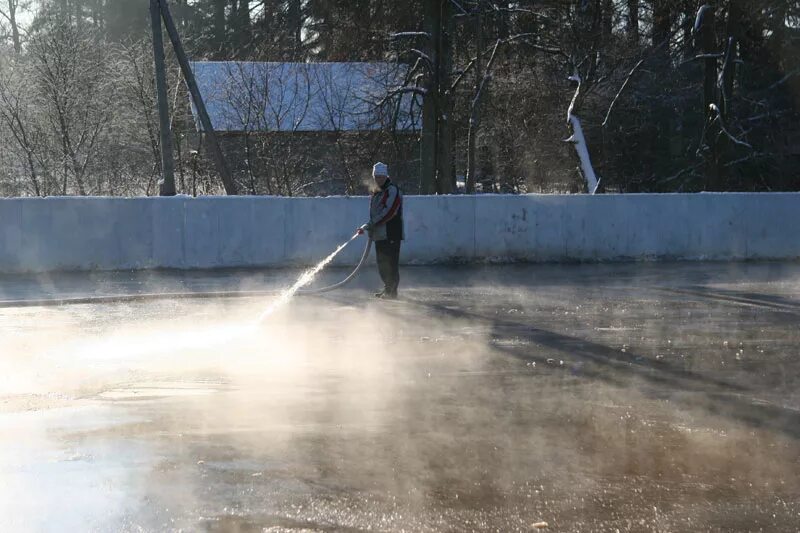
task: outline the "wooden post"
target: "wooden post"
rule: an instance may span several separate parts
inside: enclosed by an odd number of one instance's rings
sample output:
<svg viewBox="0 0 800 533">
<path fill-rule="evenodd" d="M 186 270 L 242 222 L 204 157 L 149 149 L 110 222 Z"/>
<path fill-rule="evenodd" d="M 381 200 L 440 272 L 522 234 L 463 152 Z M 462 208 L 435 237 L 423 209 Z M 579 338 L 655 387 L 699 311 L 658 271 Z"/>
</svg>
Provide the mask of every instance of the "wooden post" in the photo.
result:
<svg viewBox="0 0 800 533">
<path fill-rule="evenodd" d="M 176 193 L 174 179 L 174 164 L 170 122 L 167 95 L 165 63 L 160 13 L 159 0 L 150 0 L 150 7 L 155 73 L 156 88 L 160 125 L 160 143 L 162 179 L 159 184 L 159 195 L 164 196 L 174 196 Z"/>
<path fill-rule="evenodd" d="M 228 195 L 237 195 L 237 188 L 225 161 L 222 151 L 197 85 L 196 81 L 183 48 L 166 0 L 150 0 L 159 2 L 162 15 L 166 29 L 173 46 L 187 85 L 198 113 L 203 130 L 209 143 L 213 160 L 223 182 L 224 189 Z"/>
</svg>

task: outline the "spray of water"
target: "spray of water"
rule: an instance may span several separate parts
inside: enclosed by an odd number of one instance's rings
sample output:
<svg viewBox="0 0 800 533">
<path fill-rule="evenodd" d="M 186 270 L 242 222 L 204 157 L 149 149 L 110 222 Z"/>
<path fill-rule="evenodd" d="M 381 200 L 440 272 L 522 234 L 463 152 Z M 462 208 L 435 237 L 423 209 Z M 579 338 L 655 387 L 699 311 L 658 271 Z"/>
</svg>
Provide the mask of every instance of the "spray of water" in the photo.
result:
<svg viewBox="0 0 800 533">
<path fill-rule="evenodd" d="M 134 333 L 127 329 L 105 334 L 101 338 L 82 337 L 66 343 L 62 342 L 45 350 L 45 359 L 58 361 L 63 365 L 69 365 L 71 360 L 81 365 L 87 364 L 102 365 L 122 360 L 130 362 L 142 358 L 179 353 L 194 350 L 213 350 L 236 341 L 244 340 L 262 331 L 264 323 L 275 311 L 286 305 L 299 290 L 313 281 L 318 273 L 324 268 L 349 244 L 358 237 L 356 233 L 315 266 L 305 271 L 293 285 L 280 293 L 261 314 L 256 322 L 248 320 L 181 329 L 182 327 L 137 329 Z M 30 389 L 31 385 L 17 379 L 12 382 L 2 377 L 13 373 L 2 372 L 4 366 L 0 363 L 0 395 Z M 0 353 L 4 346 L 0 345 Z"/>
<path fill-rule="evenodd" d="M 305 271 L 295 283 L 290 287 L 282 292 L 276 300 L 272 302 L 259 318 L 259 322 L 263 322 L 278 309 L 285 305 L 300 289 L 313 281 L 317 274 L 331 262 L 347 245 L 358 237 L 359 233 L 357 232 L 347 241 L 338 246 L 332 253 L 312 268 Z"/>
</svg>

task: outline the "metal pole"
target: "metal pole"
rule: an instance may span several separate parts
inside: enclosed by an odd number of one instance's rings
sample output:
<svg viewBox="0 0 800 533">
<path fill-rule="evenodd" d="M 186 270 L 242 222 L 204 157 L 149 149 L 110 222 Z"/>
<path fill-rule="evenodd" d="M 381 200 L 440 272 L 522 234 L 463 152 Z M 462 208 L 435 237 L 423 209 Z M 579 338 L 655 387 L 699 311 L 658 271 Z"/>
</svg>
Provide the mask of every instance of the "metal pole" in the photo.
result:
<svg viewBox="0 0 800 533">
<path fill-rule="evenodd" d="M 150 8 L 157 97 L 160 125 L 162 178 L 159 191 L 161 196 L 172 196 L 176 194 L 174 178 L 174 171 L 173 152 L 169 112 L 167 94 L 165 61 L 159 4 L 159 0 L 150 0 Z"/>
<path fill-rule="evenodd" d="M 210 145 L 211 153 L 218 171 L 222 179 L 226 194 L 231 195 L 237 195 L 237 187 L 232 178 L 205 106 L 194 76 L 183 48 L 166 0 L 159 0 L 161 12 L 168 35 L 171 41 L 188 87 L 199 116 L 203 130 L 206 135 Z"/>
</svg>

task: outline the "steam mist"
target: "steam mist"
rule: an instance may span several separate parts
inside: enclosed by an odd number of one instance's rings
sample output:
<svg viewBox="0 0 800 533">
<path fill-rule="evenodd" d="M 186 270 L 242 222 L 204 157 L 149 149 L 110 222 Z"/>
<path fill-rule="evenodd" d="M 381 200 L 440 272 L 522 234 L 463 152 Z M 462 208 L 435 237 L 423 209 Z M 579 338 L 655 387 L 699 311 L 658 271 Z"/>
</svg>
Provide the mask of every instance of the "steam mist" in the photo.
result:
<svg viewBox="0 0 800 533">
<path fill-rule="evenodd" d="M 688 267 L 620 271 L 616 280 L 602 267 L 493 267 L 489 269 L 408 269 L 404 302 L 373 302 L 361 288 L 318 296 L 287 298 L 297 283 L 273 300 L 183 301 L 0 310 L 0 525 L 4 530 L 43 529 L 158 530 L 364 529 L 425 531 L 487 529 L 526 530 L 546 522 L 553 530 L 570 529 L 723 530 L 732 524 L 749 530 L 768 523 L 772 530 L 790 530 L 798 514 L 798 425 L 782 404 L 797 406 L 794 359 L 774 364 L 798 342 L 791 314 L 667 294 L 651 280 L 697 273 Z M 743 272 L 753 293 L 759 269 Z"/>
<path fill-rule="evenodd" d="M 293 285 L 279 293 L 260 314 L 251 306 L 236 310 L 242 314 L 235 321 L 223 322 L 213 320 L 206 324 L 184 323 L 171 317 L 157 323 L 139 322 L 135 327 L 110 324 L 110 330 L 103 329 L 98 335 L 80 335 L 70 327 L 69 323 L 62 323 L 64 312 L 48 310 L 12 310 L 22 324 L 5 337 L 4 354 L 25 354 L 29 359 L 25 361 L 12 357 L 0 358 L 0 395 L 23 394 L 35 391 L 45 391 L 57 381 L 61 387 L 73 385 L 79 391 L 98 376 L 92 371 L 106 369 L 121 361 L 127 364 L 142 364 L 148 370 L 156 357 L 158 365 L 175 365 L 176 358 L 184 354 L 213 353 L 219 350 L 230 350 L 231 346 L 253 345 L 267 338 L 270 345 L 275 346 L 275 326 L 283 332 L 287 328 L 279 322 L 272 327 L 267 327 L 267 322 L 294 297 L 298 290 L 313 282 L 318 273 L 324 268 L 350 243 L 358 237 L 357 232 L 318 264 L 304 272 Z M 25 319 L 29 317 L 40 319 L 47 314 L 48 333 L 45 337 L 25 338 Z M 230 311 L 205 306 L 205 313 L 209 315 L 230 316 Z M 46 371 L 46 368 L 62 370 L 58 376 Z M 102 309 L 102 306 L 88 306 L 83 309 Z M 97 319 L 90 313 L 85 318 L 92 321 Z M 191 364 L 196 365 L 201 361 L 193 358 Z M 20 372 L 20 366 L 29 370 Z M 251 316 L 259 316 L 254 322 Z M 72 317 L 78 323 L 80 317 Z M 150 310 L 153 306 L 142 306 Z"/>
</svg>

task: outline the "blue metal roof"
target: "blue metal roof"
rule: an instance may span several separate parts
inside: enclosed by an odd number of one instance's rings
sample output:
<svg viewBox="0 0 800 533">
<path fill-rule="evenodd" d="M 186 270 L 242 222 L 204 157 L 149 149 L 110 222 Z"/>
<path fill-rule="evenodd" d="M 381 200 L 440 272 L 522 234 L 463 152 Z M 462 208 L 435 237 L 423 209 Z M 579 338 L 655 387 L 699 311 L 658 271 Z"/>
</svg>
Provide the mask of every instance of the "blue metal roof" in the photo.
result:
<svg viewBox="0 0 800 533">
<path fill-rule="evenodd" d="M 421 98 L 414 103 L 412 112 L 412 95 L 408 93 L 393 98 L 388 104 L 378 105 L 389 92 L 402 84 L 406 66 L 388 63 L 288 63 L 266 62 L 216 62 L 198 61 L 191 64 L 214 129 L 221 132 L 312 131 L 367 131 L 391 128 L 398 98 L 402 98 L 397 119 L 397 129 L 408 132 L 421 128 L 420 110 Z M 202 129 L 192 106 L 198 130 Z"/>
</svg>

